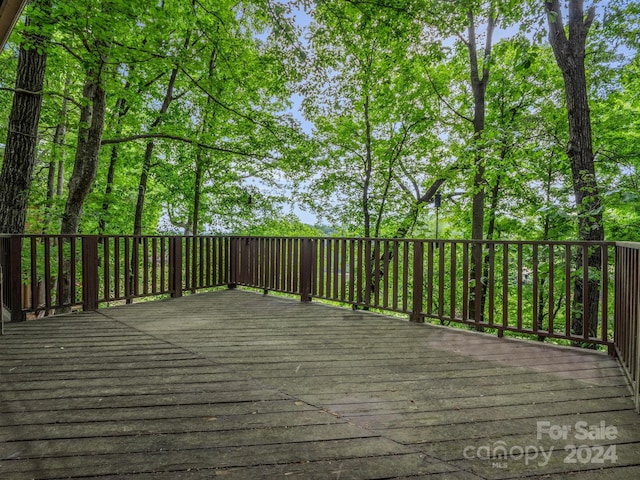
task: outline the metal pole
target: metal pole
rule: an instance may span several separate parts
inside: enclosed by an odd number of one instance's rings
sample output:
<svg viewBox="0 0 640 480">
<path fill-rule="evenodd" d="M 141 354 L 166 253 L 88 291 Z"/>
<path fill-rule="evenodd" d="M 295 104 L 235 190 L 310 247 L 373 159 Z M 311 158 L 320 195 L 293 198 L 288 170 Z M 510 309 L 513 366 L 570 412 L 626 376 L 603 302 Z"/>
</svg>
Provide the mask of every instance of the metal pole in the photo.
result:
<svg viewBox="0 0 640 480">
<path fill-rule="evenodd" d="M 441 205 L 441 195 L 438 191 L 435 195 L 434 200 L 434 204 L 436 211 L 436 217 L 435 236 L 435 240 L 437 241 L 439 237 L 439 209 Z"/>
</svg>

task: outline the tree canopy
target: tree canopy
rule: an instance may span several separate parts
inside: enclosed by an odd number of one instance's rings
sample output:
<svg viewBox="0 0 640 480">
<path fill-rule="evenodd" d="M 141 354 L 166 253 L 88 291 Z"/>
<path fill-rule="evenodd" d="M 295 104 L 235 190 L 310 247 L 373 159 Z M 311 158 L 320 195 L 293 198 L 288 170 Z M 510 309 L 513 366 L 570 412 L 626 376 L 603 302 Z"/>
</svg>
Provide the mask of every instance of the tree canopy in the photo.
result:
<svg viewBox="0 0 640 480">
<path fill-rule="evenodd" d="M 0 143 L 3 147 L 0 222 L 3 232 L 141 234 L 168 232 L 309 235 L 331 233 L 372 237 L 420 237 L 566 239 L 603 237 L 614 240 L 637 240 L 640 236 L 639 34 L 640 2 L 629 0 L 589 2 L 486 0 L 439 2 L 428 0 L 185 0 L 97 1 L 37 0 L 30 3 L 0 56 Z M 441 193 L 440 232 L 436 232 L 434 196 Z M 571 120 L 579 105 L 590 124 Z M 568 66 L 583 63 L 584 80 Z M 584 97 L 573 97 L 581 80 L 584 85 Z"/>
</svg>

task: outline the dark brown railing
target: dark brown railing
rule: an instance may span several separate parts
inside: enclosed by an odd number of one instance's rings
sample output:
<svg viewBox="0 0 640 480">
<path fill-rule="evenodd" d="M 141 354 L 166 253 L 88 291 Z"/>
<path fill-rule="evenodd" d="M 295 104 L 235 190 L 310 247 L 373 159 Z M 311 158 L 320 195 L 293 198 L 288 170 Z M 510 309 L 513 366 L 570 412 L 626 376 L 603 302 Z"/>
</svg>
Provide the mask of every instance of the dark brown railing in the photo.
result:
<svg viewBox="0 0 640 480">
<path fill-rule="evenodd" d="M 460 323 L 501 336 L 506 332 L 543 339 L 553 338 L 584 345 L 602 345 L 618 355 L 637 393 L 640 373 L 638 349 L 640 244 L 601 242 L 553 242 L 320 238 L 133 236 L 57 236 L 31 235 L 0 237 L 0 265 L 4 274 L 1 290 L 4 305 L 13 320 L 81 308 L 89 311 L 112 302 L 159 295 L 181 296 L 185 292 L 224 286 L 242 286 L 297 295 L 303 300 L 324 299 L 357 307 L 407 314 L 412 321 L 435 320 L 443 324 Z M 599 258 L 599 268 L 587 265 L 592 258 Z M 582 305 L 582 298 L 590 299 L 591 307 Z"/>
<path fill-rule="evenodd" d="M 632 387 L 634 395 L 636 410 L 640 412 L 640 243 L 627 243 L 619 242 L 616 247 L 616 269 L 615 312 L 614 340 L 616 355 L 620 361 Z"/>
<path fill-rule="evenodd" d="M 136 298 L 163 295 L 180 296 L 183 292 L 226 285 L 228 281 L 228 256 L 230 239 L 221 237 L 133 236 L 97 236 L 25 235 L 0 237 L 0 263 L 6 272 L 3 284 L 4 305 L 11 313 L 11 320 L 18 321 L 25 319 L 26 315 L 49 314 L 81 307 L 85 310 L 97 309 L 99 305 L 122 300 L 131 301 Z"/>
<path fill-rule="evenodd" d="M 370 308 L 407 314 L 414 322 L 427 318 L 471 325 L 479 329 L 495 329 L 499 336 L 508 331 L 524 334 L 570 340 L 574 342 L 612 346 L 614 247 L 613 243 L 559 242 L 454 241 L 334 238 L 299 239 L 245 237 L 231 239 L 232 263 L 230 283 L 339 302 L 357 307 Z M 575 283 L 592 285 L 595 279 L 600 290 L 596 319 L 588 318 L 594 312 L 575 301 Z M 601 256 L 602 266 L 597 272 L 587 267 L 587 259 L 594 250 Z M 472 269 L 474 252 L 480 251 L 481 269 Z M 576 329 L 576 316 L 582 320 Z M 581 259 L 582 263 L 576 267 L 576 259 Z"/>
</svg>

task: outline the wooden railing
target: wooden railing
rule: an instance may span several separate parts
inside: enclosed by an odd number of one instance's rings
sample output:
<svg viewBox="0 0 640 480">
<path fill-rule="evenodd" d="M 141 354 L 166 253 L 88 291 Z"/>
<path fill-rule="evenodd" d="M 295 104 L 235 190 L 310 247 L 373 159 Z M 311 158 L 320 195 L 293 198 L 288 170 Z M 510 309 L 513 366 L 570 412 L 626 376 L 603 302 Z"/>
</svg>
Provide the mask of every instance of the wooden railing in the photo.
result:
<svg viewBox="0 0 640 480">
<path fill-rule="evenodd" d="M 242 286 L 297 295 L 304 301 L 323 299 L 358 308 L 382 310 L 406 315 L 413 321 L 434 320 L 444 324 L 459 323 L 502 336 L 506 332 L 538 339 L 553 338 L 584 346 L 604 346 L 619 358 L 636 393 L 636 407 L 640 407 L 640 244 L 601 242 L 559 242 L 314 238 L 141 236 L 83 236 L 27 235 L 23 236 L 0 236 L 0 300 L 12 321 L 77 309 L 92 310 L 114 302 L 152 296 L 178 296 L 203 289 Z"/>
<path fill-rule="evenodd" d="M 614 342 L 616 354 L 620 361 L 632 387 L 635 401 L 636 410 L 640 412 L 640 243 L 625 243 L 621 242 L 616 245 L 615 304 Z"/>
<path fill-rule="evenodd" d="M 232 264 L 230 283 L 300 295 L 303 299 L 319 298 L 363 308 L 370 308 L 407 314 L 414 322 L 427 318 L 471 325 L 479 329 L 493 329 L 501 336 L 507 331 L 536 336 L 564 339 L 577 343 L 612 347 L 614 247 L 613 243 L 559 242 L 527 242 L 326 238 L 318 239 L 297 239 L 245 237 L 231 239 Z M 600 292 L 596 309 L 583 308 L 576 296 L 576 283 L 591 288 L 596 284 Z M 587 260 L 595 252 L 601 259 L 600 269 L 588 268 Z M 473 268 L 473 254 L 480 255 L 480 268 Z"/>
<path fill-rule="evenodd" d="M 228 263 L 229 239 L 218 237 L 147 236 L 143 237 L 121 236 L 57 236 L 30 235 L 0 237 L 0 262 L 5 273 L 2 288 L 5 308 L 9 310 L 13 321 L 24 320 L 27 315 L 49 314 L 79 308 L 93 310 L 104 304 L 121 300 L 131 301 L 136 298 L 162 295 L 181 296 L 183 292 L 226 285 L 228 277 Z"/>
</svg>

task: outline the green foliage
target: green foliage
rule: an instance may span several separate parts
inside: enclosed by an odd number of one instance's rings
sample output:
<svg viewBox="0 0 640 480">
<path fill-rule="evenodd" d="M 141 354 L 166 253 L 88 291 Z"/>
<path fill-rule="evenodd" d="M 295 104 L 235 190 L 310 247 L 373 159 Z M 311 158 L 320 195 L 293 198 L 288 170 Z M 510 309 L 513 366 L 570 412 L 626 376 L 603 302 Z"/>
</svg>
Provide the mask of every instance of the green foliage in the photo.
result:
<svg viewBox="0 0 640 480">
<path fill-rule="evenodd" d="M 288 237 L 317 237 L 325 235 L 325 232 L 318 228 L 301 222 L 294 214 L 288 214 L 281 217 L 273 218 L 266 218 L 253 225 L 238 230 L 235 234 L 246 236 L 265 236 Z"/>
<path fill-rule="evenodd" d="M 197 217 L 197 232 L 316 235 L 318 231 L 283 213 L 295 203 L 332 226 L 327 233 L 380 236 L 435 236 L 435 208 L 422 198 L 436 180 L 442 179 L 443 203 L 439 211 L 439 237 L 469 237 L 475 159 L 479 148 L 485 157 L 485 231 L 494 238 L 575 239 L 577 224 L 567 153 L 568 136 L 562 78 L 546 39 L 544 14 L 538 2 L 497 1 L 439 2 L 429 0 L 369 1 L 190 0 L 74 2 L 61 0 L 52 2 L 51 19 L 43 33 L 50 37 L 36 167 L 28 215 L 29 232 L 58 232 L 76 149 L 85 72 L 100 65 L 107 94 L 107 113 L 96 181 L 84 207 L 80 232 L 131 233 L 147 142 L 154 142 L 143 215 L 143 234 L 159 231 L 192 232 Z M 639 2 L 616 0 L 599 9 L 587 43 L 587 67 L 598 180 L 602 184 L 606 235 L 611 240 L 637 240 L 640 235 L 640 135 Z M 468 26 L 473 18 L 480 67 L 491 67 L 491 79 L 487 86 L 485 127 L 481 139 L 473 142 L 473 98 L 469 83 Z M 0 57 L 0 123 L 6 127 L 10 113 L 18 47 L 29 27 L 20 24 Z M 497 28 L 491 57 L 483 58 L 484 24 L 491 15 Z M 176 72 L 175 84 L 166 113 L 159 115 L 172 71 Z M 59 125 L 67 128 L 64 138 L 55 143 Z M 113 182 L 107 182 L 111 163 L 115 157 Z M 42 15 L 32 4 L 26 15 Z M 56 191 L 58 174 L 62 175 L 61 195 Z M 7 128 L 0 128 L 0 143 L 4 142 Z"/>
</svg>

